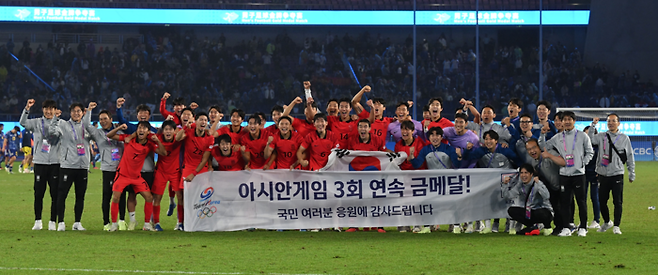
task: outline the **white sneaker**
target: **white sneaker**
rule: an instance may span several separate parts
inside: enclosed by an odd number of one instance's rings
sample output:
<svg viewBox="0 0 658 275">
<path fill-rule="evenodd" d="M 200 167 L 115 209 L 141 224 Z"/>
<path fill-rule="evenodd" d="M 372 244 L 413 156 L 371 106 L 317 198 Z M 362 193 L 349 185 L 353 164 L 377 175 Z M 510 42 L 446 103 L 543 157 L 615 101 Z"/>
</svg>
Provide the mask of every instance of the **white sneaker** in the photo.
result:
<svg viewBox="0 0 658 275">
<path fill-rule="evenodd" d="M 80 222 L 75 222 L 72 227 L 72 230 L 77 231 L 85 231 L 86 229 L 82 226 Z"/>
<path fill-rule="evenodd" d="M 151 223 L 145 223 L 143 227 L 143 230 L 146 231 L 155 231 L 155 230 L 152 225 Z"/>
<path fill-rule="evenodd" d="M 65 231 L 65 222 L 62 222 L 58 223 L 58 226 L 57 231 Z"/>
<path fill-rule="evenodd" d="M 578 231 L 577 235 L 580 237 L 586 237 L 587 233 L 587 229 L 585 228 L 579 228 Z"/>
<path fill-rule="evenodd" d="M 56 222 L 54 221 L 49 221 L 48 228 L 49 231 L 55 231 L 57 226 Z"/>
<path fill-rule="evenodd" d="M 597 231 L 600 232 L 606 232 L 606 231 L 614 226 L 614 224 L 611 219 L 609 222 L 605 223 L 603 223 Z"/>
<path fill-rule="evenodd" d="M 619 230 L 621 229 L 617 226 L 614 226 L 613 228 L 613 232 L 614 234 L 618 234 L 620 235 L 623 233 Z"/>
<path fill-rule="evenodd" d="M 592 221 L 588 227 L 588 228 L 593 229 L 597 229 L 601 228 L 600 224 L 598 222 L 594 221 Z"/>
<path fill-rule="evenodd" d="M 136 221 L 130 221 L 128 225 L 128 226 L 127 230 L 131 231 L 135 229 L 136 225 Z"/>
<path fill-rule="evenodd" d="M 572 235 L 571 232 L 572 231 L 568 228 L 563 228 L 561 232 L 557 235 L 560 237 L 567 237 Z"/>
<path fill-rule="evenodd" d="M 474 229 L 472 221 L 471 223 L 468 223 L 466 228 L 464 232 L 465 233 L 469 234 L 474 232 Z"/>
<path fill-rule="evenodd" d="M 43 220 L 36 220 L 34 225 L 32 229 L 33 230 L 41 230 L 43 228 L 42 221 Z"/>
<path fill-rule="evenodd" d="M 118 231 L 119 227 L 118 223 L 112 223 L 110 228 L 109 231 L 110 232 L 114 232 Z"/>
<path fill-rule="evenodd" d="M 455 234 L 459 234 L 462 233 L 461 228 L 460 226 L 456 225 L 454 227 L 453 225 L 453 230 L 451 231 Z"/>
<path fill-rule="evenodd" d="M 421 230 L 420 226 L 414 226 L 414 227 L 412 231 L 414 233 L 419 233 L 422 229 Z"/>
<path fill-rule="evenodd" d="M 180 227 L 181 223 L 177 223 L 174 229 L 175 230 L 180 230 Z"/>
</svg>

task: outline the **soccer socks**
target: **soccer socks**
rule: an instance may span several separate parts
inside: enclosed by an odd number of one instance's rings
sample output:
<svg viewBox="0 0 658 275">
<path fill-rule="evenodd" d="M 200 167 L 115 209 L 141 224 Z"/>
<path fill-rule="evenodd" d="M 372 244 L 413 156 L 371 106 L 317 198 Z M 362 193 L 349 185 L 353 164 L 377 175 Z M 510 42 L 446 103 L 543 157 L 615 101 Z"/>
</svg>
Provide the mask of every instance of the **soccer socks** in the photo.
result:
<svg viewBox="0 0 658 275">
<path fill-rule="evenodd" d="M 150 221 L 150 219 L 153 213 L 154 208 L 152 202 L 146 202 L 144 206 L 145 219 L 145 223 L 149 223 Z M 134 213 L 132 213 L 131 218 L 132 219 L 134 219 Z"/>
<path fill-rule="evenodd" d="M 131 222 L 136 222 L 135 213 L 136 212 L 129 212 L 129 218 Z M 147 216 L 150 217 L 150 216 L 151 215 Z M 145 206 L 146 208 L 146 205 Z"/>
<path fill-rule="evenodd" d="M 159 223 L 161 207 L 160 205 L 156 206 L 153 206 L 153 220 L 154 224 L 155 224 Z"/>
<path fill-rule="evenodd" d="M 184 212 L 183 205 L 177 205 L 178 221 L 179 223 L 183 223 L 184 221 Z"/>
<path fill-rule="evenodd" d="M 119 204 L 114 202 L 112 202 L 111 205 L 111 219 L 112 223 L 116 223 L 117 221 L 119 209 Z"/>
</svg>

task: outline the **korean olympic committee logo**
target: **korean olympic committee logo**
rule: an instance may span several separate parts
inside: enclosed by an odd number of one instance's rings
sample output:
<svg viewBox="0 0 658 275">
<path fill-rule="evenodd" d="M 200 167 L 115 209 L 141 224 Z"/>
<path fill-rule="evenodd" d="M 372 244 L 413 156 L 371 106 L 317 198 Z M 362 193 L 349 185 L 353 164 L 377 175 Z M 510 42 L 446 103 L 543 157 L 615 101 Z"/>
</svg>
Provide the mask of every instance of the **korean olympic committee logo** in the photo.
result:
<svg viewBox="0 0 658 275">
<path fill-rule="evenodd" d="M 214 194 L 214 190 L 212 187 L 208 187 L 200 194 L 200 198 L 199 203 L 194 205 L 194 209 L 197 210 L 197 217 L 201 219 L 208 218 L 212 217 L 217 211 L 215 204 L 220 204 L 219 200 L 214 201 L 211 199 Z"/>
<path fill-rule="evenodd" d="M 26 9 L 18 9 L 14 15 L 21 20 L 25 20 L 30 14 L 30 11 Z"/>
<path fill-rule="evenodd" d="M 449 20 L 451 16 L 449 14 L 445 13 L 440 13 L 435 15 L 437 16 L 433 19 L 436 21 L 440 23 L 441 24 L 445 24 L 447 20 Z"/>
<path fill-rule="evenodd" d="M 233 12 L 228 13 L 228 11 L 223 18 L 225 20 L 229 22 L 229 23 L 233 23 L 233 21 L 237 19 L 240 16 L 237 13 Z"/>
</svg>

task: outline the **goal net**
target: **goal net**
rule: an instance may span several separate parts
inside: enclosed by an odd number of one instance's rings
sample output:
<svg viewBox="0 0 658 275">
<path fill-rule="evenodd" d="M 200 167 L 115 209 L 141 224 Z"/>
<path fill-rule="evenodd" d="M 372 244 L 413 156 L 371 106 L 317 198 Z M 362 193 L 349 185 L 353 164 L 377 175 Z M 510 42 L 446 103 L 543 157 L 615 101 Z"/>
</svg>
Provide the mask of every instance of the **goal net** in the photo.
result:
<svg viewBox="0 0 658 275">
<path fill-rule="evenodd" d="M 658 140 L 658 108 L 557 108 L 557 112 L 564 111 L 573 111 L 576 115 L 576 121 L 575 125 L 576 129 L 581 130 L 590 125 L 594 118 L 598 117 L 600 121 L 596 126 L 597 132 L 604 132 L 608 130 L 606 119 L 609 114 L 614 113 L 618 115 L 620 119 L 620 123 L 619 130 L 629 136 L 633 146 L 635 159 L 637 161 L 653 161 L 658 160 L 658 148 L 656 143 Z"/>
</svg>

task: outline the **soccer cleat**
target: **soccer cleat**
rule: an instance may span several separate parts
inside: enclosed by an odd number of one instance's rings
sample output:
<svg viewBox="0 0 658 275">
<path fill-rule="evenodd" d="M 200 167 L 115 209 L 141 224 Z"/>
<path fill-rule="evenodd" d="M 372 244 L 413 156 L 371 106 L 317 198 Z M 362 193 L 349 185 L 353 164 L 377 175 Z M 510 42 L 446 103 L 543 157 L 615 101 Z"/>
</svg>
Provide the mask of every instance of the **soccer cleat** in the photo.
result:
<svg viewBox="0 0 658 275">
<path fill-rule="evenodd" d="M 72 230 L 75 231 L 85 231 L 86 229 L 82 226 L 80 222 L 75 222 L 72 227 Z"/>
<path fill-rule="evenodd" d="M 180 227 L 181 223 L 177 223 L 175 227 L 174 226 L 174 230 L 180 230 Z"/>
<path fill-rule="evenodd" d="M 144 230 L 142 231 L 156 231 L 150 223 L 145 223 L 142 229 Z"/>
<path fill-rule="evenodd" d="M 580 237 L 586 237 L 587 233 L 587 229 L 585 228 L 579 228 L 578 231 L 577 235 Z"/>
<path fill-rule="evenodd" d="M 510 236 L 511 235 L 516 235 L 517 233 L 517 232 L 516 228 L 512 227 L 513 228 L 510 228 L 508 232 Z M 520 230 L 519 232 L 521 232 Z"/>
<path fill-rule="evenodd" d="M 420 226 L 414 226 L 413 231 L 411 232 L 415 233 L 419 233 L 421 230 Z"/>
<path fill-rule="evenodd" d="M 572 233 L 570 229 L 568 228 L 563 228 L 561 232 L 557 235 L 560 237 L 567 237 L 572 235 Z"/>
<path fill-rule="evenodd" d="M 118 223 L 118 230 L 123 231 L 127 230 L 127 225 L 125 221 L 124 220 L 120 220 Z"/>
<path fill-rule="evenodd" d="M 421 231 L 417 233 L 422 234 L 427 234 L 431 233 L 431 227 L 427 226 L 428 227 L 423 227 Z"/>
<path fill-rule="evenodd" d="M 551 228 L 544 228 L 542 231 L 543 235 L 545 236 L 549 236 L 553 233 L 553 229 Z"/>
<path fill-rule="evenodd" d="M 377 232 L 382 233 L 386 233 L 386 231 L 382 228 L 381 227 L 377 229 Z"/>
<path fill-rule="evenodd" d="M 401 233 L 406 233 L 407 231 L 406 227 L 404 226 L 398 226 L 398 231 Z"/>
<path fill-rule="evenodd" d="M 536 236 L 540 235 L 540 230 L 535 228 L 536 229 L 533 229 L 525 234 L 525 235 L 532 236 Z"/>
<path fill-rule="evenodd" d="M 56 229 L 57 224 L 56 223 L 55 221 L 49 221 L 48 228 L 49 231 L 55 231 Z"/>
<path fill-rule="evenodd" d="M 179 229 L 177 230 L 182 231 L 184 232 L 185 230 L 184 229 L 184 225 L 182 222 L 179 226 Z M 252 231 L 254 230 L 256 229 L 252 229 Z"/>
<path fill-rule="evenodd" d="M 610 220 L 609 222 L 601 224 L 599 229 L 596 231 L 601 232 L 605 232 L 609 229 L 613 227 L 614 223 Z"/>
<path fill-rule="evenodd" d="M 440 229 L 440 225 L 436 225 L 432 226 L 432 231 L 439 231 Z"/>
<path fill-rule="evenodd" d="M 348 232 L 354 232 L 358 231 L 358 229 L 353 227 L 351 227 L 347 230 L 345 231 Z"/>
<path fill-rule="evenodd" d="M 119 230 L 119 225 L 116 223 L 112 223 L 110 227 L 109 232 L 117 232 L 115 231 Z"/>
<path fill-rule="evenodd" d="M 155 231 L 163 231 L 163 230 L 160 224 L 158 222 L 154 227 Z"/>
<path fill-rule="evenodd" d="M 58 226 L 57 231 L 65 231 L 65 222 L 62 222 L 58 223 Z"/>
<path fill-rule="evenodd" d="M 588 228 L 593 229 L 597 229 L 601 228 L 600 224 L 596 221 L 592 221 L 592 222 L 588 227 Z"/>
<path fill-rule="evenodd" d="M 22 165 L 19 165 L 19 172 L 18 170 L 19 173 L 23 173 L 23 169 Z"/>
<path fill-rule="evenodd" d="M 111 223 L 107 223 L 109 224 L 105 224 L 103 228 L 104 231 L 109 231 L 111 228 Z"/>
<path fill-rule="evenodd" d="M 173 203 L 169 205 L 169 208 L 166 214 L 168 216 L 172 216 L 177 205 L 174 203 Z"/>
<path fill-rule="evenodd" d="M 614 226 L 613 229 L 613 233 L 616 234 L 620 235 L 623 233 L 619 230 L 621 229 L 617 226 Z"/>
<path fill-rule="evenodd" d="M 474 232 L 474 230 L 473 223 L 471 222 L 469 223 L 468 223 L 466 228 L 464 232 L 465 233 L 469 234 Z"/>
<path fill-rule="evenodd" d="M 337 232 L 341 232 L 343 230 L 339 227 L 335 227 L 334 226 L 333 231 Z"/>
<path fill-rule="evenodd" d="M 370 231 L 370 228 L 369 227 L 365 227 L 364 226 L 363 231 Z"/>
<path fill-rule="evenodd" d="M 494 222 L 491 228 L 490 229 L 491 232 L 498 233 L 499 231 L 499 224 L 498 222 Z"/>
<path fill-rule="evenodd" d="M 486 227 L 479 233 L 482 234 L 488 234 L 494 232 L 492 228 L 490 227 Z M 496 230 L 495 232 L 497 233 L 498 231 Z"/>
<path fill-rule="evenodd" d="M 452 225 L 453 227 L 452 233 L 457 234 L 463 233 L 462 232 L 461 227 L 458 225 Z"/>
<path fill-rule="evenodd" d="M 41 230 L 43 227 L 42 220 L 36 220 L 32 229 L 33 230 Z"/>
<path fill-rule="evenodd" d="M 320 231 L 319 229 L 311 229 L 310 232 L 316 233 Z"/>
<path fill-rule="evenodd" d="M 481 221 L 477 221 L 475 225 L 475 232 L 481 232 L 485 227 L 484 223 Z"/>
<path fill-rule="evenodd" d="M 131 231 L 135 229 L 136 225 L 136 221 L 129 221 L 127 230 Z"/>
</svg>

